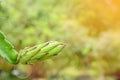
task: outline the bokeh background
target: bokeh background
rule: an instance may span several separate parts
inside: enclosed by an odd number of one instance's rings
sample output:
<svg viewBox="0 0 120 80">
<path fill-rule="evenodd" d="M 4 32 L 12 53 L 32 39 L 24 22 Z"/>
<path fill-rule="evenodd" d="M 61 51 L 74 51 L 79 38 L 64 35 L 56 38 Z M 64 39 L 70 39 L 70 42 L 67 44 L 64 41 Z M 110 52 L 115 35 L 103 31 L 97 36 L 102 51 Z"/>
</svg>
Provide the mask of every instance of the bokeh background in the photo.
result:
<svg viewBox="0 0 120 80">
<path fill-rule="evenodd" d="M 0 31 L 4 32 L 8 40 L 14 45 L 16 50 L 18 51 L 23 48 L 27 46 L 32 46 L 43 42 L 52 41 L 61 41 L 67 44 L 66 48 L 57 56 L 42 62 L 39 61 L 32 65 L 17 65 L 17 70 L 20 71 L 25 72 L 25 74 L 29 74 L 29 77 L 24 80 L 31 80 L 35 79 L 40 80 L 120 80 L 120 0 L 0 0 Z M 13 66 L 8 63 L 1 58 L 0 61 L 0 80 L 19 80 L 23 77 L 15 76 L 15 71 L 13 71 Z"/>
</svg>

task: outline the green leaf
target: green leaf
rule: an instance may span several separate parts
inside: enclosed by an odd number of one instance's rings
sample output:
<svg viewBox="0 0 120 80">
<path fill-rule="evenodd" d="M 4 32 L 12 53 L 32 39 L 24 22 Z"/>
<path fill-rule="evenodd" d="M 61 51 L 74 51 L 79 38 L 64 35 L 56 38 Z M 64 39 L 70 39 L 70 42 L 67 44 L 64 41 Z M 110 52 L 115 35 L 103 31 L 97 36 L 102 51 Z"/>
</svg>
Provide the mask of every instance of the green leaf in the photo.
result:
<svg viewBox="0 0 120 80">
<path fill-rule="evenodd" d="M 17 52 L 13 47 L 10 42 L 6 40 L 4 35 L 1 31 L 0 34 L 0 55 L 8 61 L 9 63 L 16 64 L 17 57 L 18 53 Z"/>
</svg>

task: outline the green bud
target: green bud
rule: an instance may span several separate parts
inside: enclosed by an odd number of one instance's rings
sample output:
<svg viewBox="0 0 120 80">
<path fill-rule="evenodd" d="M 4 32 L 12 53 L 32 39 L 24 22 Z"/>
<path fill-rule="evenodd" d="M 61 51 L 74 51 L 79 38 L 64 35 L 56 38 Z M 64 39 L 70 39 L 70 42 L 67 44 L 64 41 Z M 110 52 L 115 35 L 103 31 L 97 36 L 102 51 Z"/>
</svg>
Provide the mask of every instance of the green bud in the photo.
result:
<svg viewBox="0 0 120 80">
<path fill-rule="evenodd" d="M 22 54 L 18 56 L 20 56 L 18 60 L 20 59 L 20 63 L 26 64 L 29 59 L 30 61 L 31 57 L 32 57 L 38 53 L 41 49 L 42 48 L 49 44 L 50 43 L 42 43 L 44 44 L 37 45 L 31 48 L 23 49 L 24 50 L 20 52 L 24 52 L 19 54 Z"/>
<path fill-rule="evenodd" d="M 40 60 L 44 60 L 52 57 L 53 56 L 57 55 L 58 53 L 62 51 L 65 46 L 64 44 L 61 44 L 59 45 L 53 49 L 49 51 L 46 55 L 41 58 L 40 59 Z"/>
<path fill-rule="evenodd" d="M 45 46 L 43 50 L 46 52 L 41 52 L 41 51 L 37 54 L 32 57 L 28 62 L 28 64 L 31 64 L 39 60 L 44 60 L 50 58 L 55 55 L 57 55 L 61 50 L 62 52 L 62 50 L 65 46 L 65 45 L 59 42 L 55 42 L 54 44 L 54 42 L 50 42 L 49 45 Z M 48 47 L 48 52 L 47 50 Z"/>
</svg>

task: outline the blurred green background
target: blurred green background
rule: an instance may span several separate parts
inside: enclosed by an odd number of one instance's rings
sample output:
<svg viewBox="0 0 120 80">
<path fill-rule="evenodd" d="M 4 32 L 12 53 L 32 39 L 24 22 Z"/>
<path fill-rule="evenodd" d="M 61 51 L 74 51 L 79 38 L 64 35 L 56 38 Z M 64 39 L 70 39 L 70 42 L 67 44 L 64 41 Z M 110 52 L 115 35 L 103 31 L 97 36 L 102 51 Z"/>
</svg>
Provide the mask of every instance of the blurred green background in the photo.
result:
<svg viewBox="0 0 120 80">
<path fill-rule="evenodd" d="M 21 71 L 30 76 L 24 80 L 82 80 L 120 80 L 120 14 L 120 0 L 0 0 L 0 30 L 5 33 L 7 39 L 14 45 L 16 50 L 18 51 L 23 48 L 27 46 L 32 46 L 43 42 L 52 41 L 61 41 L 66 43 L 67 47 L 57 56 L 43 62 L 38 62 L 32 65 L 17 65 L 17 71 Z M 9 64 L 1 58 L 0 61 L 0 80 L 20 80 L 24 77 L 15 76 L 15 71 L 13 71 L 13 65 Z"/>
</svg>

